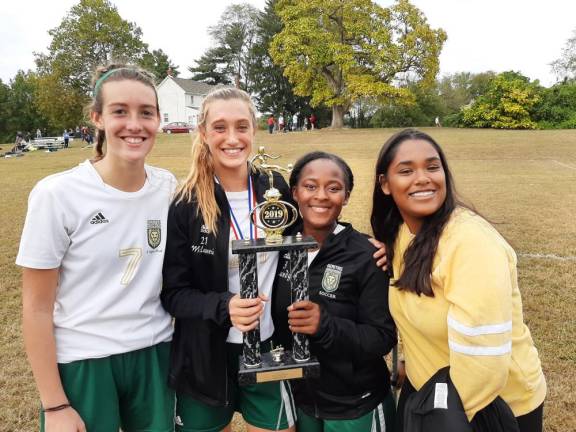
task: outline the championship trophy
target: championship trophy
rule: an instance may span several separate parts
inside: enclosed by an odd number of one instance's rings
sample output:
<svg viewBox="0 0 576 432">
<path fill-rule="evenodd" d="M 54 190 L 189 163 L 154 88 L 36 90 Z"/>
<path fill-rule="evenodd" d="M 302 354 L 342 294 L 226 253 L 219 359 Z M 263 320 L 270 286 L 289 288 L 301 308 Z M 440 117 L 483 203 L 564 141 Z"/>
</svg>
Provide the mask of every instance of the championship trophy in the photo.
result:
<svg viewBox="0 0 576 432">
<path fill-rule="evenodd" d="M 281 236 L 284 229 L 294 224 L 298 217 L 298 210 L 291 204 L 281 200 L 281 194 L 273 185 L 273 171 L 290 173 L 292 168 L 290 164 L 285 168 L 278 165 L 269 165 L 267 159 L 276 159 L 280 156 L 266 155 L 264 147 L 260 147 L 257 154 L 251 160 L 252 166 L 268 175 L 270 187 L 264 194 L 265 201 L 256 206 L 250 215 L 256 226 L 264 230 L 265 238 L 232 241 L 232 254 L 239 254 L 240 298 L 258 298 L 257 253 L 271 251 L 288 252 L 290 256 L 290 281 L 292 301 L 295 302 L 308 299 L 308 271 L 307 250 L 317 247 L 317 242 L 311 237 L 299 234 L 292 236 Z M 273 349 L 268 353 L 260 353 L 260 335 L 259 326 L 254 329 L 243 333 L 243 354 L 240 359 L 239 372 L 239 385 L 248 385 L 263 382 L 302 378 L 315 377 L 319 375 L 319 363 L 310 353 L 308 337 L 303 334 L 293 333 L 293 351 L 284 350 L 281 346 Z"/>
</svg>

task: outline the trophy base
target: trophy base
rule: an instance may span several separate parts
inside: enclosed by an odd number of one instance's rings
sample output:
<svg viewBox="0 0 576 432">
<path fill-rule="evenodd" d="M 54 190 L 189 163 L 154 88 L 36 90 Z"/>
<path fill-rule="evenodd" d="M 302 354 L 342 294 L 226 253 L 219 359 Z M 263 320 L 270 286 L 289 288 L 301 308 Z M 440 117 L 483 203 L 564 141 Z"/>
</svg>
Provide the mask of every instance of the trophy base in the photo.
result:
<svg viewBox="0 0 576 432">
<path fill-rule="evenodd" d="M 241 386 L 251 385 L 264 382 L 278 381 L 283 380 L 318 377 L 320 373 L 320 363 L 313 357 L 306 361 L 302 362 L 298 362 L 293 359 L 291 351 L 283 354 L 281 361 L 275 361 L 270 353 L 263 353 L 261 356 L 261 366 L 256 368 L 252 367 L 246 367 L 243 363 L 243 359 L 241 355 L 240 359 L 238 381 Z"/>
</svg>

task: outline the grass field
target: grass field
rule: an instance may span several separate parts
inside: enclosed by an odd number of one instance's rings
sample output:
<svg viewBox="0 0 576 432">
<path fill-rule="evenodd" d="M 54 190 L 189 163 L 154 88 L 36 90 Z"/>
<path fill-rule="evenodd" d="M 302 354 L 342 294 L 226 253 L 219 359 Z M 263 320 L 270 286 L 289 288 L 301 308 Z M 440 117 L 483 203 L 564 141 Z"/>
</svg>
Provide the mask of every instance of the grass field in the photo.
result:
<svg viewBox="0 0 576 432">
<path fill-rule="evenodd" d="M 493 222 L 515 248 L 519 256 L 519 275 L 524 304 L 525 317 L 540 353 L 549 388 L 545 409 L 545 431 L 550 432 L 576 431 L 576 224 L 576 134 L 571 131 L 513 131 L 428 129 L 445 149 L 461 195 Z M 21 158 L 0 159 L 0 309 L 0 389 L 0 431 L 37 431 L 38 401 L 32 377 L 24 356 L 20 327 L 20 271 L 14 264 L 25 213 L 28 193 L 36 182 L 47 175 L 73 166 L 92 155 L 89 150 L 81 150 L 74 142 L 72 148 L 54 153 L 36 152 Z M 321 149 L 339 154 L 349 162 L 356 176 L 356 186 L 343 218 L 352 222 L 361 230 L 369 232 L 369 216 L 374 165 L 380 146 L 394 131 L 389 129 L 368 130 L 320 131 L 273 135 L 258 132 L 257 144 L 266 146 L 268 152 L 282 154 L 282 163 L 291 162 L 307 151 Z M 190 135 L 161 135 L 149 160 L 150 164 L 170 169 L 180 178 L 186 174 L 189 163 Z"/>
</svg>

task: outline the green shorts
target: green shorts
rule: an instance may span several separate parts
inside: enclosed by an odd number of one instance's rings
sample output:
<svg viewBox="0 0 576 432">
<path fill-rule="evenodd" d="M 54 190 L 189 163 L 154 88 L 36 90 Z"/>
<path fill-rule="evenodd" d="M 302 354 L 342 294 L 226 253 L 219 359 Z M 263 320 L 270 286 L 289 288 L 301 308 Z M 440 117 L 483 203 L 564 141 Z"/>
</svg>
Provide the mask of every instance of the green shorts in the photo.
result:
<svg viewBox="0 0 576 432">
<path fill-rule="evenodd" d="M 289 383 L 285 381 L 260 383 L 248 386 L 239 386 L 237 376 L 239 360 L 242 348 L 241 344 L 228 344 L 228 372 L 230 386 L 231 402 L 228 406 L 214 407 L 194 399 L 186 395 L 178 394 L 176 406 L 176 432 L 218 432 L 225 428 L 231 421 L 235 411 L 240 412 L 247 423 L 253 426 L 270 430 L 282 430 L 294 425 L 296 416 L 293 399 Z M 263 353 L 270 350 L 270 342 L 262 342 L 261 347 Z"/>
<path fill-rule="evenodd" d="M 322 420 L 308 415 L 300 409 L 297 410 L 298 415 L 297 428 L 297 432 L 392 432 L 394 427 L 395 415 L 395 403 L 391 393 L 373 410 L 361 417 L 355 419 L 345 420 Z"/>
<path fill-rule="evenodd" d="M 58 365 L 60 375 L 64 389 L 70 403 L 83 420 L 88 432 L 105 432 L 118 431 L 120 427 L 125 432 L 170 432 L 174 430 L 174 393 L 167 385 L 170 343 L 160 343 L 152 347 L 102 358 L 82 360 Z M 44 432 L 44 417 L 41 413 L 41 431 Z"/>
</svg>

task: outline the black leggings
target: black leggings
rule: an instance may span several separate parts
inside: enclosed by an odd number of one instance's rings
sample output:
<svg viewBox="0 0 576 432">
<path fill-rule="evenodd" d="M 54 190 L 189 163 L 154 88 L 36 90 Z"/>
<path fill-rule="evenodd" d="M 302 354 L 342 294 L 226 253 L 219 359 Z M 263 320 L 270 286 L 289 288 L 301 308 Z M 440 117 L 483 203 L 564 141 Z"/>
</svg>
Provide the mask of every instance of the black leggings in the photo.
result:
<svg viewBox="0 0 576 432">
<path fill-rule="evenodd" d="M 543 432 L 543 404 L 532 411 L 524 415 L 516 417 L 520 432 Z M 395 432 L 403 432 L 404 422 L 404 411 L 407 398 L 416 391 L 415 389 L 406 377 L 403 384 L 398 402 L 397 409 L 395 429 Z"/>
<path fill-rule="evenodd" d="M 541 405 L 532 411 L 524 415 L 516 417 L 519 426 L 520 432 L 542 432 L 543 428 L 543 402 Z"/>
</svg>

